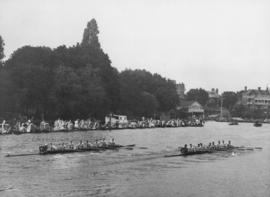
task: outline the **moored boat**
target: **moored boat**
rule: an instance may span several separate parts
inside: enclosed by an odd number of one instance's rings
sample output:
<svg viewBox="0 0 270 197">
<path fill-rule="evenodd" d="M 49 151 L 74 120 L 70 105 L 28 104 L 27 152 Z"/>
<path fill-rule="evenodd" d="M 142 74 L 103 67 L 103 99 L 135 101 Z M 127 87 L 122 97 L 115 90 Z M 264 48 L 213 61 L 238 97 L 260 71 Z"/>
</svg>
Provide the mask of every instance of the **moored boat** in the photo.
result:
<svg viewBox="0 0 270 197">
<path fill-rule="evenodd" d="M 262 123 L 258 121 L 257 120 L 254 124 L 255 127 L 261 127 L 262 125 Z"/>
<path fill-rule="evenodd" d="M 240 124 L 236 121 L 233 121 L 228 124 L 230 125 L 236 125 Z"/>
</svg>

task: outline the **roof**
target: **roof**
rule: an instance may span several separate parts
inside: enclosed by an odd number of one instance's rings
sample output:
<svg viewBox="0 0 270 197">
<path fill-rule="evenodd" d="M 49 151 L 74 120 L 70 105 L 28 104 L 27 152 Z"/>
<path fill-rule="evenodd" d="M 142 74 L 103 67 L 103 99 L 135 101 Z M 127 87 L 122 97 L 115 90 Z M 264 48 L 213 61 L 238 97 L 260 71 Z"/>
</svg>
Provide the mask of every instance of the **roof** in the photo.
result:
<svg viewBox="0 0 270 197">
<path fill-rule="evenodd" d="M 185 100 L 180 102 L 180 107 L 188 107 L 192 105 L 192 104 L 196 102 L 198 103 L 200 102 L 194 101 L 187 101 Z"/>
<path fill-rule="evenodd" d="M 255 96 L 260 95 L 268 95 L 269 97 L 270 93 L 268 90 L 262 90 L 250 89 L 244 92 L 243 93 L 250 96 L 253 95 L 257 95 Z"/>
<path fill-rule="evenodd" d="M 209 98 L 218 98 L 221 96 L 217 93 L 212 91 L 208 91 Z"/>
<path fill-rule="evenodd" d="M 199 102 L 195 101 L 181 101 L 180 106 L 177 107 L 177 110 L 182 110 L 186 111 L 190 113 L 195 112 L 203 113 L 204 111 L 203 107 L 202 106 Z"/>
</svg>

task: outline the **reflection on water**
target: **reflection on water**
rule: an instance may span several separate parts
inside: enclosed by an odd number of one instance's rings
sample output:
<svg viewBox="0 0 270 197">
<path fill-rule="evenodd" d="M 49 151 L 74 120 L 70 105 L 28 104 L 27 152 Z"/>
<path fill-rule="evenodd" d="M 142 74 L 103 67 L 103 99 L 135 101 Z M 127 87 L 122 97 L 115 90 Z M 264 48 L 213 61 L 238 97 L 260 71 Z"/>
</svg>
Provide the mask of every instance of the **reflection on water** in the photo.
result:
<svg viewBox="0 0 270 197">
<path fill-rule="evenodd" d="M 119 196 L 208 196 L 259 196 L 263 197 L 270 195 L 270 125 L 264 125 L 260 128 L 256 128 L 249 124 L 241 124 L 237 126 L 229 126 L 225 123 L 208 122 L 203 128 L 167 128 L 138 130 L 96 131 L 65 133 L 35 134 L 0 136 L 0 156 L 1 160 L 0 167 L 0 196 Z M 8 158 L 3 156 L 8 153 L 17 153 L 36 152 L 38 145 L 51 142 L 59 143 L 72 141 L 77 142 L 82 139 L 91 141 L 101 137 L 114 138 L 118 144 L 137 144 L 133 150 L 124 149 L 117 151 L 107 151 L 100 153 L 91 153 L 87 152 L 72 154 L 18 157 Z M 262 146 L 264 150 L 225 152 L 213 154 L 197 155 L 185 157 L 176 157 L 164 158 L 165 154 L 174 152 L 177 147 L 187 143 L 197 144 L 201 142 L 206 143 L 223 139 L 232 141 L 234 145 L 255 146 Z"/>
</svg>

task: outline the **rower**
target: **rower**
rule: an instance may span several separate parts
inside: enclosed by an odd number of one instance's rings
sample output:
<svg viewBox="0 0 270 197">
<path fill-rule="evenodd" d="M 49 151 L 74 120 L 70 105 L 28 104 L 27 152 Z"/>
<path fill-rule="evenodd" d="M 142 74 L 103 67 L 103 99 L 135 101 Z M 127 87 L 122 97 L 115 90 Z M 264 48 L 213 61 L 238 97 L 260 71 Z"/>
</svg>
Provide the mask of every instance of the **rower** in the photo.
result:
<svg viewBox="0 0 270 197">
<path fill-rule="evenodd" d="M 114 138 L 113 139 L 112 137 L 111 142 L 109 142 L 109 145 L 114 146 L 115 145 Z"/>
<path fill-rule="evenodd" d="M 63 142 L 62 144 L 62 149 L 65 150 L 66 148 L 65 144 Z"/>
<path fill-rule="evenodd" d="M 232 147 L 231 142 L 229 139 L 227 147 Z"/>
<path fill-rule="evenodd" d="M 221 147 L 224 148 L 226 147 L 224 140 L 222 140 L 222 144 Z"/>
<path fill-rule="evenodd" d="M 180 152 L 184 154 L 188 153 L 188 148 L 186 143 L 183 148 L 180 149 Z"/>
<path fill-rule="evenodd" d="M 81 139 L 80 142 L 77 146 L 77 149 L 82 149 L 83 147 L 83 143 Z"/>
<path fill-rule="evenodd" d="M 193 152 L 195 152 L 195 148 L 194 147 L 191 143 L 190 146 L 190 150 Z"/>
<path fill-rule="evenodd" d="M 93 145 L 90 143 L 89 142 L 87 139 L 86 143 L 86 147 L 89 148 Z"/>
<path fill-rule="evenodd" d="M 220 148 L 221 147 L 221 143 L 219 139 L 217 147 Z"/>
<path fill-rule="evenodd" d="M 72 141 L 70 141 L 70 146 L 69 144 L 70 149 L 74 149 L 74 146 Z"/>
<path fill-rule="evenodd" d="M 211 148 L 215 149 L 216 148 L 215 143 L 213 140 Z"/>
<path fill-rule="evenodd" d="M 50 142 L 51 151 L 53 151 L 57 150 L 57 147 L 51 143 Z"/>
<path fill-rule="evenodd" d="M 202 142 L 201 144 L 201 149 L 203 150 L 207 149 L 206 148 L 205 144 L 204 146 Z"/>
<path fill-rule="evenodd" d="M 195 151 L 201 151 L 201 143 L 199 143 L 195 149 L 197 150 Z"/>
<path fill-rule="evenodd" d="M 108 146 L 107 145 L 106 141 L 105 143 L 105 139 L 104 137 L 101 143 L 101 146 L 104 147 Z"/>
<path fill-rule="evenodd" d="M 100 141 L 102 140 L 96 140 L 96 146 L 99 147 L 103 147 L 103 142 Z"/>
<path fill-rule="evenodd" d="M 98 140 L 96 138 L 95 142 L 95 146 L 98 147 Z"/>
</svg>

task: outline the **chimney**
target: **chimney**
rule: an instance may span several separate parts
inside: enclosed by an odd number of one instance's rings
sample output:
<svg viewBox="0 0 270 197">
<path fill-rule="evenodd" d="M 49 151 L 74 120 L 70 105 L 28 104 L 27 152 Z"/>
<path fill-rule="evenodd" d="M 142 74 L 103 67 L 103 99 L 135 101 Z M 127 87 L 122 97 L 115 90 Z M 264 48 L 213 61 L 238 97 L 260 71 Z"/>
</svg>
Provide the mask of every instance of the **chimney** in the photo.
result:
<svg viewBox="0 0 270 197">
<path fill-rule="evenodd" d="M 246 87 L 245 85 L 244 90 L 247 91 L 247 86 Z"/>
<path fill-rule="evenodd" d="M 258 90 L 261 91 L 261 87 L 258 87 Z"/>
<path fill-rule="evenodd" d="M 217 95 L 219 91 L 217 87 L 216 89 L 216 93 Z"/>
</svg>

